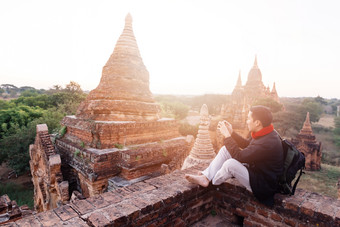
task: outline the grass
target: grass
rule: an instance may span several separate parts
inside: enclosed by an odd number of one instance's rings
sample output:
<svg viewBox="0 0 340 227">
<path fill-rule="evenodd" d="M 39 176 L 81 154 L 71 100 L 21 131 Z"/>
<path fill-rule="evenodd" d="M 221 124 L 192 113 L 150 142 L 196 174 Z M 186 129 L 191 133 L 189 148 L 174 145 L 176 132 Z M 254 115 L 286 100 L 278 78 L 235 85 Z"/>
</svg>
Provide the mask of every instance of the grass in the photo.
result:
<svg viewBox="0 0 340 227">
<path fill-rule="evenodd" d="M 322 195 L 337 198 L 337 183 L 340 176 L 340 167 L 328 165 L 329 164 L 321 164 L 321 170 L 319 171 L 305 171 L 305 173 L 307 173 L 302 175 L 297 187 L 309 191 L 315 192 Z"/>
<path fill-rule="evenodd" d="M 21 185 L 16 184 L 11 182 L 3 184 L 0 185 L 0 195 L 2 195 L 7 194 L 11 200 L 15 200 L 17 202 L 18 206 L 27 205 L 32 209 L 33 209 L 34 205 L 33 197 L 34 195 L 33 188 L 31 188 L 29 189 Z"/>
<path fill-rule="evenodd" d="M 322 151 L 321 149 L 322 154 L 322 158 L 321 162 L 333 165 L 340 166 L 340 151 L 339 147 L 336 146 L 333 139 L 334 136 L 332 131 L 330 130 L 313 130 L 314 133 L 318 142 L 321 141 L 322 145 Z"/>
</svg>

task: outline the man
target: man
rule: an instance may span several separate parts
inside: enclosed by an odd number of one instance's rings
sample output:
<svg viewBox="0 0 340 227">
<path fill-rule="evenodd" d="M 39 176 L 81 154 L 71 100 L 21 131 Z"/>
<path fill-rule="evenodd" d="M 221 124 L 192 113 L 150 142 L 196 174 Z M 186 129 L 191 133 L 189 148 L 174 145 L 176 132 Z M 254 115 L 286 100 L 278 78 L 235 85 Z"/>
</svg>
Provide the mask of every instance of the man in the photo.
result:
<svg viewBox="0 0 340 227">
<path fill-rule="evenodd" d="M 185 176 L 188 181 L 206 187 L 208 186 L 210 181 L 215 185 L 220 185 L 228 179 L 234 177 L 250 191 L 252 191 L 256 198 L 261 202 L 269 206 L 274 204 L 273 196 L 277 192 L 279 175 L 283 172 L 283 150 L 281 141 L 272 124 L 272 115 L 269 109 L 263 106 L 255 106 L 250 109 L 248 116 L 247 123 L 248 128 L 251 133 L 251 139 L 247 140 L 243 138 L 235 132 L 234 132 L 230 123 L 226 121 L 218 122 L 218 129 L 224 137 L 224 145 L 211 163 L 208 168 L 201 172 L 201 175 L 187 175 Z"/>
</svg>

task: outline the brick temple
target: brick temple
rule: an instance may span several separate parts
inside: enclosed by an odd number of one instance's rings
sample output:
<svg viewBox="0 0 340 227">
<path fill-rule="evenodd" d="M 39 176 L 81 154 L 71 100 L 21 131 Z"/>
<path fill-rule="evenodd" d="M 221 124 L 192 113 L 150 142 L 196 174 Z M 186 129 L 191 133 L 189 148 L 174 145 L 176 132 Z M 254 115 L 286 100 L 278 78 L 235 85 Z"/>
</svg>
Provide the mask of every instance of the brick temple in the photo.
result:
<svg viewBox="0 0 340 227">
<path fill-rule="evenodd" d="M 306 163 L 305 164 L 306 170 L 320 170 L 321 168 L 321 155 L 322 157 L 321 148 L 321 142 L 317 142 L 312 130 L 309 116 L 309 112 L 307 112 L 306 118 L 304 124 L 297 137 L 292 139 L 292 143 L 302 152 L 304 153 L 306 159 Z"/>
<path fill-rule="evenodd" d="M 227 120 L 232 124 L 234 129 L 238 132 L 245 136 L 248 134 L 248 130 L 246 126 L 246 121 L 248 113 L 250 108 L 254 102 L 260 99 L 271 99 L 279 103 L 279 97 L 277 93 L 275 83 L 274 83 L 271 91 L 268 85 L 266 88 L 262 81 L 262 74 L 260 69 L 257 63 L 257 57 L 255 57 L 254 65 L 249 72 L 247 81 L 245 85 L 242 86 L 241 73 L 239 73 L 238 79 L 235 87 L 231 95 L 231 100 L 221 107 L 221 114 L 222 118 Z"/>
<path fill-rule="evenodd" d="M 112 54 L 103 68 L 100 83 L 95 89 L 91 91 L 84 102 L 80 104 L 75 116 L 66 116 L 62 121 L 62 125 L 67 128 L 67 132 L 62 138 L 56 139 L 56 146 L 61 156 L 63 177 L 69 181 L 70 192 L 78 189 L 85 197 L 89 197 L 106 192 L 110 181 L 112 187 L 124 185 L 161 174 L 165 171 L 169 172 L 180 167 L 189 152 L 188 144 L 185 138 L 180 136 L 178 131 L 179 125 L 174 119 L 160 117 L 160 106 L 154 100 L 149 88 L 149 74 L 142 60 L 132 28 L 132 16 L 128 14 L 125 20 L 125 27 L 117 42 Z"/>
</svg>

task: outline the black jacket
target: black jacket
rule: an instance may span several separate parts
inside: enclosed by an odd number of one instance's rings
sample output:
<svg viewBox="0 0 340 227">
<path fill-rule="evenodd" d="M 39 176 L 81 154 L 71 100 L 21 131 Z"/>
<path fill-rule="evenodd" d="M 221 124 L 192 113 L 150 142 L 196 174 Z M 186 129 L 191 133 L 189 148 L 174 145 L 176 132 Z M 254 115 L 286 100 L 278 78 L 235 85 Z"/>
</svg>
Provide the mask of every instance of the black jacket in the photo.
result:
<svg viewBox="0 0 340 227">
<path fill-rule="evenodd" d="M 235 132 L 232 133 L 232 136 L 225 139 L 224 144 L 232 157 L 240 162 L 249 164 L 248 169 L 251 189 L 256 198 L 261 202 L 269 206 L 274 205 L 274 195 L 277 191 L 278 183 L 278 176 L 282 174 L 283 170 L 283 149 L 281 141 L 278 135 L 274 130 L 272 132 L 259 138 L 246 140 Z"/>
</svg>

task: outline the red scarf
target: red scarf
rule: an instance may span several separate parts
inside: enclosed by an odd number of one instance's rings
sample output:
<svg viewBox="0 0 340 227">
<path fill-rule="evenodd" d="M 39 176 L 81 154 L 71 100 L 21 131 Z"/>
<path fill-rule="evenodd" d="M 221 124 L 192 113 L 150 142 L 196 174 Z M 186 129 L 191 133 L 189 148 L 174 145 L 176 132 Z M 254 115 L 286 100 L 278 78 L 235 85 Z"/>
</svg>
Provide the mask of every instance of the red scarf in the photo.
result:
<svg viewBox="0 0 340 227">
<path fill-rule="evenodd" d="M 251 132 L 251 135 L 253 139 L 256 139 L 263 136 L 268 134 L 272 132 L 274 129 L 273 125 L 272 124 L 268 126 L 263 128 L 260 130 L 256 132 Z"/>
</svg>

